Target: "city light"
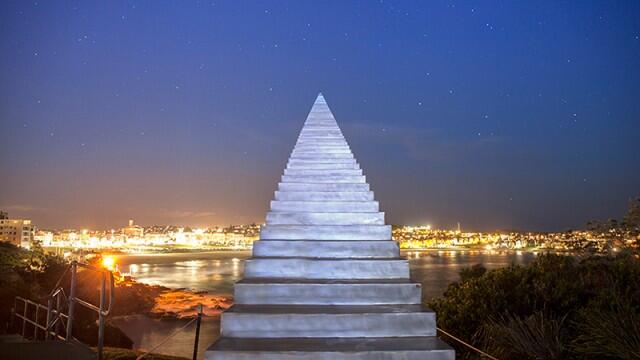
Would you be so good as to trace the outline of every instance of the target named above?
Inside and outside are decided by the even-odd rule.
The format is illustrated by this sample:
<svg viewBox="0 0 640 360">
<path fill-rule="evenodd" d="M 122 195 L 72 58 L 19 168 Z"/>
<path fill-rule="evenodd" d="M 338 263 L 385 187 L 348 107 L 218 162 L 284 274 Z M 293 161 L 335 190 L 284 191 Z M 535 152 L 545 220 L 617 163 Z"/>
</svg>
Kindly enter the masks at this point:
<svg viewBox="0 0 640 360">
<path fill-rule="evenodd" d="M 160 251 L 172 248 L 179 249 L 250 249 L 253 242 L 259 238 L 260 226 L 255 224 L 245 225 L 237 225 L 222 227 L 199 228 L 195 229 L 172 226 L 152 226 L 144 227 L 135 224 L 130 220 L 128 225 L 120 229 L 100 230 L 85 229 L 78 231 L 72 229 L 47 231 L 48 230 L 38 230 L 33 239 L 46 248 L 54 248 L 78 250 L 84 249 L 101 250 L 112 250 L 128 252 Z"/>
<path fill-rule="evenodd" d="M 102 266 L 106 269 L 111 271 L 115 271 L 116 264 L 116 260 L 114 256 L 110 255 L 106 255 L 102 257 Z"/>
<path fill-rule="evenodd" d="M 259 239 L 260 225 L 254 224 L 195 228 L 170 226 L 139 226 L 130 221 L 129 225 L 120 229 L 102 230 L 83 229 L 78 231 L 72 229 L 57 231 L 38 230 L 33 239 L 46 248 L 58 248 L 66 253 L 87 250 L 94 250 L 111 252 L 116 251 L 130 253 L 188 249 L 215 250 L 222 249 L 247 250 L 252 248 L 253 242 Z M 496 251 L 506 250 L 533 251 L 545 250 L 562 251 L 572 251 L 587 250 L 597 252 L 619 251 L 636 243 L 635 236 L 626 232 L 605 233 L 583 230 L 573 230 L 561 232 L 483 232 L 463 231 L 459 229 L 439 229 L 429 225 L 422 226 L 393 226 L 392 236 L 403 250 L 436 249 Z"/>
</svg>

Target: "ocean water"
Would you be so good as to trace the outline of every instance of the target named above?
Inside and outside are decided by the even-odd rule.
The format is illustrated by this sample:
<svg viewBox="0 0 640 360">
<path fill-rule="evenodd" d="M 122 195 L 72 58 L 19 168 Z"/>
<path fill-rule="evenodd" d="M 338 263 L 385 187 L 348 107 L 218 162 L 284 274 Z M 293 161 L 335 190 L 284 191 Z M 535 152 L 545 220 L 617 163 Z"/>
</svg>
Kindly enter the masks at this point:
<svg viewBox="0 0 640 360">
<path fill-rule="evenodd" d="M 233 284 L 242 278 L 244 266 L 244 260 L 251 256 L 251 251 L 216 251 L 214 252 L 123 255 L 116 256 L 117 267 L 122 273 L 129 274 L 139 281 L 174 288 L 184 288 L 231 296 L 233 292 Z M 526 264 L 532 261 L 536 255 L 529 252 L 500 251 L 421 250 L 419 251 L 403 251 L 402 255 L 409 259 L 412 279 L 423 284 L 423 297 L 427 299 L 441 295 L 450 283 L 458 280 L 461 269 L 481 263 L 488 269 L 503 267 L 513 264 Z M 166 320 L 152 319 L 145 316 L 132 316 L 114 321 L 134 342 L 134 348 L 149 349 L 159 343 L 167 336 L 188 322 L 188 320 Z M 193 324 L 179 333 L 166 343 L 158 348 L 155 352 L 191 358 L 193 349 L 194 329 Z M 206 318 L 201 329 L 199 352 L 200 358 L 208 346 L 215 341 L 219 333 L 219 316 Z"/>
</svg>

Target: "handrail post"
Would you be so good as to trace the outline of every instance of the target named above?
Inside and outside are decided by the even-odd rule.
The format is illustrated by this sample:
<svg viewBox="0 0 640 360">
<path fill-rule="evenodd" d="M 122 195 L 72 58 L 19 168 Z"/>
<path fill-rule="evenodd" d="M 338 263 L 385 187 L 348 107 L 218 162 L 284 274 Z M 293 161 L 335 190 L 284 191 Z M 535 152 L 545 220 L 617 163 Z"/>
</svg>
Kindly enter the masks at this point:
<svg viewBox="0 0 640 360">
<path fill-rule="evenodd" d="M 105 294 L 106 286 L 106 274 L 102 271 L 101 276 L 100 303 L 99 312 L 99 320 L 98 337 L 97 352 L 98 350 L 97 359 L 102 360 L 103 355 L 104 335 L 105 319 L 104 310 L 106 299 L 106 292 Z"/>
<path fill-rule="evenodd" d="M 203 311 L 203 307 L 202 304 L 199 304 L 199 308 L 197 316 L 195 338 L 194 347 L 192 360 L 197 360 L 198 348 L 199 339 L 201 323 Z"/>
<path fill-rule="evenodd" d="M 11 309 L 13 317 L 12 315 L 10 326 L 11 331 L 17 331 L 19 322 L 18 321 L 19 317 L 18 316 L 18 297 L 14 297 L 14 304 L 12 310 Z"/>
<path fill-rule="evenodd" d="M 12 332 L 15 328 L 15 320 L 16 314 L 15 310 L 16 310 L 15 304 L 16 302 L 14 298 L 14 305 L 10 310 L 10 316 L 9 321 L 7 324 L 7 329 L 5 329 L 7 332 L 8 333 Z"/>
<path fill-rule="evenodd" d="M 61 315 L 62 302 L 62 298 L 59 292 L 56 296 L 56 318 L 57 316 L 56 324 L 54 328 L 54 339 L 57 340 L 62 326 L 63 317 Z"/>
<path fill-rule="evenodd" d="M 23 313 L 22 326 L 22 337 L 25 338 L 26 336 L 26 325 L 27 311 L 28 303 L 25 301 L 23 301 L 24 305 Z"/>
<path fill-rule="evenodd" d="M 40 308 L 37 304 L 36 306 L 34 320 L 34 341 L 37 341 L 38 321 L 39 309 Z"/>
<path fill-rule="evenodd" d="M 50 336 L 50 323 L 51 325 L 52 308 L 53 300 L 50 296 L 47 300 L 47 304 L 46 323 L 45 328 L 46 328 L 45 332 L 45 336 L 44 340 L 46 341 L 49 340 Z"/>
<path fill-rule="evenodd" d="M 66 329 L 66 341 L 70 341 L 72 338 L 72 330 L 73 326 L 74 314 L 76 290 L 77 263 L 76 261 L 73 261 L 71 265 L 71 278 L 69 302 L 68 308 L 69 310 Z"/>
</svg>

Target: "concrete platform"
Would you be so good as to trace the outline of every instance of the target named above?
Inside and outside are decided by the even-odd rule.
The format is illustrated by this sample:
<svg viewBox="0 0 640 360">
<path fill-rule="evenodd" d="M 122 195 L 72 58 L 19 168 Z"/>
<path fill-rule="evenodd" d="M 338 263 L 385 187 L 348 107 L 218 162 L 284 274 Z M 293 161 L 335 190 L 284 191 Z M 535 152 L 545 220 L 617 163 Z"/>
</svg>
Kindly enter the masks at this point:
<svg viewBox="0 0 640 360">
<path fill-rule="evenodd" d="M 311 160 L 323 160 L 344 159 L 354 159 L 353 155 L 350 153 L 298 153 L 290 155 L 290 159 Z"/>
<path fill-rule="evenodd" d="M 293 191 L 310 192 L 323 191 L 340 192 L 363 191 L 370 191 L 370 186 L 366 183 L 308 183 L 282 182 L 278 184 L 278 189 L 281 191 Z"/>
<path fill-rule="evenodd" d="M 317 176 L 362 176 L 362 169 L 304 169 L 288 168 L 284 170 L 284 175 L 294 175 Z"/>
<path fill-rule="evenodd" d="M 358 282 L 354 280 L 346 280 L 341 282 L 333 280 L 312 280 L 315 282 L 294 282 L 290 279 L 280 279 L 252 281 L 248 279 L 236 283 L 234 289 L 234 303 L 244 305 L 258 305 L 262 304 L 273 305 L 381 305 L 404 304 L 421 304 L 421 285 L 417 283 L 411 283 L 407 281 L 390 281 L 383 279 L 376 279 Z"/>
<path fill-rule="evenodd" d="M 314 212 L 333 212 L 337 213 L 344 212 L 355 213 L 366 212 L 379 212 L 379 203 L 376 201 L 281 201 L 275 200 L 270 202 L 270 210 L 273 212 L 295 212 L 299 213 Z"/>
<path fill-rule="evenodd" d="M 435 313 L 418 305 L 353 306 L 348 305 L 334 306 L 299 305 L 235 305 L 223 313 L 221 319 L 221 336 L 225 337 L 248 338 L 285 338 L 296 337 L 331 338 L 436 336 L 435 321 Z"/>
<path fill-rule="evenodd" d="M 299 138 L 297 141 L 297 145 L 348 145 L 346 141 L 343 139 L 317 139 L 303 138 Z"/>
<path fill-rule="evenodd" d="M 384 225 L 384 212 L 269 212 L 266 217 L 267 223 L 271 225 Z"/>
<path fill-rule="evenodd" d="M 270 239 L 277 240 L 361 240 L 365 239 L 372 240 L 391 240 L 391 226 L 387 225 L 273 225 L 267 224 L 261 227 L 260 238 L 266 240 Z"/>
<path fill-rule="evenodd" d="M 253 243 L 253 257 L 292 257 L 324 259 L 333 259 L 337 258 L 348 259 L 368 259 L 372 258 L 381 259 L 386 259 L 397 258 L 400 256 L 399 247 L 396 242 L 391 240 L 377 241 L 368 240 L 360 241 L 331 241 L 311 240 L 307 241 L 297 240 L 260 240 Z"/>
<path fill-rule="evenodd" d="M 341 151 L 347 151 L 351 152 L 351 148 L 347 145 L 309 145 L 301 144 L 294 147 L 293 152 L 304 152 L 308 151 L 310 152 L 338 150 Z"/>
<path fill-rule="evenodd" d="M 409 267 L 407 259 L 320 259 L 298 258 L 250 258 L 245 261 L 244 278 L 262 278 L 319 279 L 409 279 Z"/>
<path fill-rule="evenodd" d="M 341 141 L 344 139 L 342 135 L 321 134 L 314 134 L 312 135 L 303 135 L 299 136 L 298 140 L 332 140 Z"/>
<path fill-rule="evenodd" d="M 355 164 L 357 163 L 355 158 L 340 158 L 338 159 L 289 159 L 287 163 L 288 166 L 302 165 L 325 164 Z"/>
<path fill-rule="evenodd" d="M 291 170 L 296 169 L 323 170 L 332 169 L 336 170 L 345 169 L 349 170 L 350 169 L 354 169 L 356 170 L 361 168 L 355 161 L 350 163 L 323 163 L 325 162 L 317 163 L 317 162 L 301 164 L 291 164 L 286 168 Z"/>
<path fill-rule="evenodd" d="M 357 176 L 335 175 L 283 175 L 281 178 L 283 183 L 308 183 L 315 184 L 322 183 L 337 184 L 348 183 L 353 184 L 362 183 L 366 183 L 366 176 Z"/>
<path fill-rule="evenodd" d="M 275 200 L 280 201 L 292 201 L 315 202 L 320 202 L 324 201 L 331 202 L 336 202 L 340 201 L 349 202 L 371 201 L 375 198 L 373 192 L 364 190 L 358 191 L 291 191 L 291 184 L 288 184 L 287 189 L 289 191 L 275 191 Z"/>
<path fill-rule="evenodd" d="M 211 346 L 204 356 L 206 360 L 251 360 L 255 359 L 274 360 L 412 360 L 455 360 L 455 353 L 451 347 L 436 337 L 370 338 L 286 338 L 275 339 L 253 338 L 221 338 Z"/>
</svg>

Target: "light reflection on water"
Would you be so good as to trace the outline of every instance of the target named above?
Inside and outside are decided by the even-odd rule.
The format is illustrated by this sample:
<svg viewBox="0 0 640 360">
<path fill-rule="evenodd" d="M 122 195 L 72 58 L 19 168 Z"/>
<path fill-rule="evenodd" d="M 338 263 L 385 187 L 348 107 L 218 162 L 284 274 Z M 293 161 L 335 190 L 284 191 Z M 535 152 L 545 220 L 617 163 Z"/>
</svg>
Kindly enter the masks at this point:
<svg viewBox="0 0 640 360">
<path fill-rule="evenodd" d="M 241 279 L 244 268 L 244 260 L 251 256 L 250 251 L 219 251 L 214 252 L 162 254 L 124 255 L 118 257 L 118 267 L 125 274 L 129 273 L 138 280 L 145 283 L 161 285 L 172 288 L 183 288 L 208 291 L 215 294 L 232 295 L 233 283 Z M 507 266 L 512 263 L 519 264 L 529 263 L 535 256 L 533 253 L 518 251 L 434 250 L 423 250 L 419 251 L 403 251 L 403 255 L 409 259 L 412 277 L 415 281 L 423 283 L 423 291 L 426 299 L 442 294 L 448 284 L 458 280 L 458 274 L 463 268 L 481 263 L 489 269 Z"/>
<path fill-rule="evenodd" d="M 142 282 L 174 288 L 183 288 L 208 291 L 213 294 L 229 295 L 233 294 L 233 284 L 241 279 L 244 269 L 244 260 L 251 256 L 251 251 L 218 251 L 214 252 L 163 254 L 120 255 L 117 260 L 120 271 L 126 274 L 130 273 L 133 277 Z M 412 279 L 423 284 L 423 295 L 426 300 L 441 295 L 449 283 L 459 280 L 459 272 L 464 268 L 480 263 L 489 269 L 504 267 L 513 264 L 527 264 L 535 258 L 535 254 L 527 252 L 459 250 L 433 250 L 415 251 L 402 251 L 402 255 L 409 259 Z M 134 342 L 134 347 L 149 348 L 161 341 L 174 330 L 182 325 L 182 321 L 163 321 L 141 317 L 130 317 L 116 322 Z M 180 356 L 190 357 L 192 349 L 193 331 L 187 331 L 178 334 L 174 339 L 161 347 L 157 352 Z M 215 340 L 219 332 L 218 318 L 208 318 L 201 333 L 200 354 Z"/>
<path fill-rule="evenodd" d="M 141 282 L 173 288 L 183 288 L 209 291 L 216 294 L 225 295 L 232 295 L 232 285 L 241 278 L 244 268 L 244 260 L 250 256 L 250 251 L 221 251 L 217 252 L 158 254 L 124 255 L 118 256 L 118 266 L 121 272 L 130 275 Z"/>
</svg>

